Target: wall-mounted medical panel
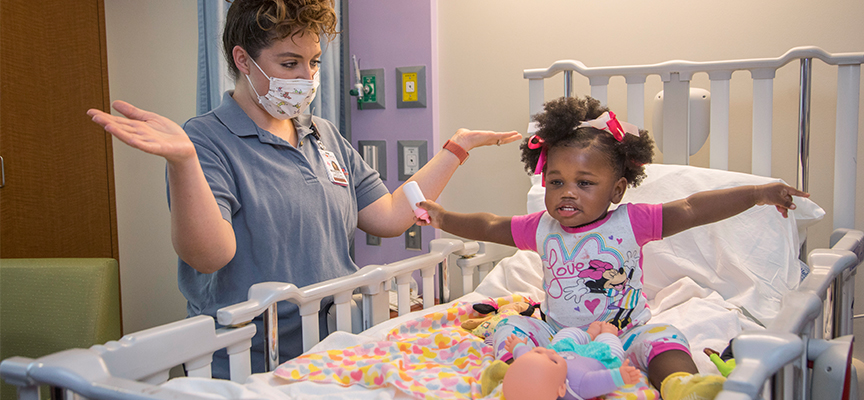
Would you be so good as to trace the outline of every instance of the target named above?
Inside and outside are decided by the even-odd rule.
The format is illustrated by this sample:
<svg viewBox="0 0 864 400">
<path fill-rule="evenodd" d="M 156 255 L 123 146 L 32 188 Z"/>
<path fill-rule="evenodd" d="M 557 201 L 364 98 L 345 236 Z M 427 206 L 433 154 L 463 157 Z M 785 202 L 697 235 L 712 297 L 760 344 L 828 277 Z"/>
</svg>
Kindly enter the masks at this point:
<svg viewBox="0 0 864 400">
<path fill-rule="evenodd" d="M 426 85 L 425 66 L 416 66 L 412 67 L 396 67 L 396 78 L 398 87 L 397 92 L 397 108 L 426 108 Z"/>
<path fill-rule="evenodd" d="M 361 84 L 363 85 L 363 92 L 358 97 L 358 109 L 362 110 L 371 109 L 385 109 L 385 86 L 384 69 L 368 69 L 360 71 Z"/>
<path fill-rule="evenodd" d="M 360 140 L 358 143 L 358 150 L 361 156 L 368 165 L 379 173 L 381 180 L 387 180 L 387 162 L 386 141 L 382 140 Z"/>
</svg>

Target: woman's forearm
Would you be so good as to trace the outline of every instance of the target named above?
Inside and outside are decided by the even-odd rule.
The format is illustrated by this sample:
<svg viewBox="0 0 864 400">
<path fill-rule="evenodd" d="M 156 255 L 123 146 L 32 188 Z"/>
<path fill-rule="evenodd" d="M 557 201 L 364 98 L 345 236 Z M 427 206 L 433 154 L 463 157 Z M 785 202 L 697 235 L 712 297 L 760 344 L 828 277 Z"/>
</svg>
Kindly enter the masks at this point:
<svg viewBox="0 0 864 400">
<path fill-rule="evenodd" d="M 172 240 L 176 252 L 181 259 L 201 273 L 211 273 L 225 266 L 234 256 L 236 249 L 236 241 L 231 223 L 223 219 L 217 203 L 210 189 L 197 158 L 193 157 L 183 161 L 169 161 L 167 170 L 171 204 L 171 218 Z"/>
</svg>

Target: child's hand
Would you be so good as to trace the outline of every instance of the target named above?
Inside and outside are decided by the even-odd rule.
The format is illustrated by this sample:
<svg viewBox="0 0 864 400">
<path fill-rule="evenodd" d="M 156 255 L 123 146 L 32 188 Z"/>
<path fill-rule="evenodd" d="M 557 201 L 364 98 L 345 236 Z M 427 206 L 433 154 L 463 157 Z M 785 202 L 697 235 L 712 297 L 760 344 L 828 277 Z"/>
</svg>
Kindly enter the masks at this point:
<svg viewBox="0 0 864 400">
<path fill-rule="evenodd" d="M 639 382 L 641 375 L 639 369 L 631 365 L 629 359 L 625 359 L 623 364 L 619 371 L 625 384 L 630 385 L 634 384 Z"/>
<path fill-rule="evenodd" d="M 792 196 L 809 197 L 809 193 L 804 192 L 779 182 L 757 186 L 757 205 L 774 205 L 784 218 L 788 218 L 788 210 L 793 210 L 797 207 L 793 202 Z"/>
<path fill-rule="evenodd" d="M 519 338 L 515 335 L 511 335 L 506 339 L 505 344 L 505 350 L 511 353 L 512 353 L 517 344 L 521 343 L 523 344 L 527 344 L 527 339 L 523 338 L 521 339 Z"/>
<path fill-rule="evenodd" d="M 427 211 L 430 222 L 427 222 L 421 219 L 415 217 L 415 223 L 419 226 L 425 226 L 430 225 L 436 228 L 441 229 L 441 221 L 443 213 L 447 211 L 443 207 L 433 201 L 429 200 L 426 200 L 419 203 L 418 204 L 419 207 Z"/>
</svg>

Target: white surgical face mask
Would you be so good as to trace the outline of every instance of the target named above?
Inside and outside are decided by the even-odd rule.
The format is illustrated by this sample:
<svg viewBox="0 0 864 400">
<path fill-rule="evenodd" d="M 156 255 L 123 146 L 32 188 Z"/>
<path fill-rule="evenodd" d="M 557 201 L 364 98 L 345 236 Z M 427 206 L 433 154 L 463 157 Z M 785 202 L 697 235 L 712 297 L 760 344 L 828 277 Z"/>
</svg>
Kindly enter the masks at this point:
<svg viewBox="0 0 864 400">
<path fill-rule="evenodd" d="M 253 58 L 253 63 L 269 81 L 269 91 L 263 96 L 258 94 L 248 74 L 246 77 L 255 93 L 258 97 L 258 101 L 270 115 L 277 119 L 282 120 L 294 118 L 304 113 L 313 100 L 320 82 L 318 72 L 314 73 L 313 80 L 299 79 L 284 79 L 268 77 Z"/>
</svg>

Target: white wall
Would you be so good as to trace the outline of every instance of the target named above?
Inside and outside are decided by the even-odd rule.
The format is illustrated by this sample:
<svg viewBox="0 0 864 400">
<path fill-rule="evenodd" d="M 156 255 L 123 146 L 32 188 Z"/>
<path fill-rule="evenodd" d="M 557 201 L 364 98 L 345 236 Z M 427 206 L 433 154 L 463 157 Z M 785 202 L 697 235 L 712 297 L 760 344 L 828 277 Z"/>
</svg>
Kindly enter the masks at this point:
<svg viewBox="0 0 864 400">
<path fill-rule="evenodd" d="M 547 0 L 534 2 L 511 0 L 477 0 L 469 1 L 439 1 L 440 134 L 443 140 L 459 127 L 525 131 L 528 120 L 528 81 L 522 78 L 523 68 L 545 68 L 560 59 L 577 59 L 589 67 L 655 63 L 675 59 L 698 61 L 778 57 L 795 46 L 816 45 L 831 53 L 864 51 L 864 2 L 857 0 L 837 0 L 815 4 L 807 0 L 792 0 L 783 2 L 662 0 L 646 1 Z M 525 195 L 528 185 L 516 145 L 476 149 L 467 163 L 461 166 L 440 198 L 442 204 L 461 212 L 484 210 L 509 215 L 525 212 Z M 836 70 L 816 60 L 814 64 L 811 187 L 812 198 L 829 212 L 824 221 L 810 230 L 813 245 L 826 246 L 831 227 L 833 167 Z M 779 69 L 774 85 L 774 133 L 772 165 L 776 175 L 794 184 L 796 180 L 795 160 L 797 127 L 798 62 Z M 733 74 L 731 118 L 730 170 L 750 172 L 751 81 L 748 72 Z M 610 108 L 626 110 L 626 88 L 622 79 L 613 79 L 609 90 Z M 859 165 L 856 228 L 864 230 L 864 169 Z M 563 95 L 563 80 L 560 75 L 546 86 L 546 100 Z M 663 88 L 658 77 L 646 85 L 647 100 Z M 582 95 L 590 92 L 586 78 L 575 78 L 575 93 Z M 691 160 L 692 164 L 707 166 L 707 146 Z M 696 75 L 692 85 L 708 89 L 707 75 Z M 651 128 L 651 109 L 646 107 L 646 127 Z M 859 156 L 864 153 L 864 138 L 859 138 Z M 864 129 L 864 101 L 860 126 Z"/>
<path fill-rule="evenodd" d="M 197 51 L 197 2 L 193 0 L 105 0 L 106 30 L 110 97 L 112 101 L 122 99 L 142 108 L 165 116 L 180 124 L 195 115 Z M 132 149 L 115 138 L 113 143 L 115 172 L 122 305 L 124 334 L 184 318 L 186 314 L 185 301 L 177 286 L 177 257 L 171 242 L 165 180 L 165 163 L 163 159 Z"/>
</svg>

